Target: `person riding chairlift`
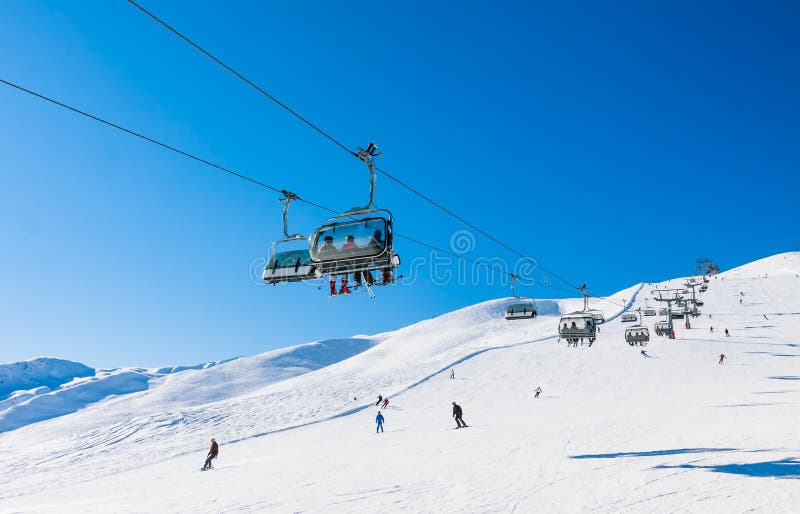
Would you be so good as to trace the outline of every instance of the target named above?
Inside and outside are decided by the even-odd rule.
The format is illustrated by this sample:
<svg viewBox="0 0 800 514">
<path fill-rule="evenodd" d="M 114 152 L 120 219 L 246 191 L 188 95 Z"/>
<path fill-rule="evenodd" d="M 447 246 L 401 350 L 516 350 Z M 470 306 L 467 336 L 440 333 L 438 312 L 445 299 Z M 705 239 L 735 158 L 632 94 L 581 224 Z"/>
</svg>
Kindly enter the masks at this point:
<svg viewBox="0 0 800 514">
<path fill-rule="evenodd" d="M 375 230 L 368 243 L 368 247 L 377 253 L 386 248 L 386 242 L 383 238 L 383 234 L 381 230 Z M 383 284 L 387 284 L 393 282 L 391 263 L 391 264 L 381 270 L 381 275 Z M 372 276 L 370 271 L 366 271 L 364 276 L 368 276 L 367 280 L 371 285 Z"/>
<path fill-rule="evenodd" d="M 324 238 L 324 242 L 323 246 L 319 248 L 318 253 L 320 259 L 325 260 L 335 258 L 336 254 L 339 252 L 333 244 L 334 240 L 333 236 L 327 234 Z M 346 294 L 351 292 L 347 286 L 347 274 L 341 274 L 341 288 L 339 292 L 341 294 Z M 330 275 L 330 292 L 331 296 L 336 295 L 337 293 L 335 285 L 336 275 Z"/>
<path fill-rule="evenodd" d="M 357 287 L 360 287 L 362 283 L 362 274 L 366 281 L 368 286 L 373 284 L 374 280 L 373 276 L 369 270 L 365 270 L 361 271 L 360 270 L 353 273 L 353 277 Z M 346 237 L 346 241 L 342 248 L 342 251 L 355 250 L 359 248 L 355 243 L 355 239 L 353 235 L 349 235 Z M 372 240 L 367 246 L 368 248 L 372 246 Z"/>
</svg>

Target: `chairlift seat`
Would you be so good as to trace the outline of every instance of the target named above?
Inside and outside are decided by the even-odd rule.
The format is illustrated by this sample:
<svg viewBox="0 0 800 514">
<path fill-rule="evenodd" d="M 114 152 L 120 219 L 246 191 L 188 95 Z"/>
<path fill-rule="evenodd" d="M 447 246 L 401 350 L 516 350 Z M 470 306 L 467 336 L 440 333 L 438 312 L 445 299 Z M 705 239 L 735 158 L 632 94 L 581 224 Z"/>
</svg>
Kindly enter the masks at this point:
<svg viewBox="0 0 800 514">
<path fill-rule="evenodd" d="M 559 336 L 564 339 L 571 340 L 586 338 L 593 340 L 596 336 L 596 322 L 591 313 L 585 312 L 577 312 L 564 315 L 560 318 L 559 325 Z"/>
<path fill-rule="evenodd" d="M 279 252 L 273 253 L 264 268 L 262 276 L 263 280 L 270 284 L 274 284 L 288 282 L 295 282 L 314 279 L 321 276 L 313 262 L 311 262 L 308 250 L 291 250 L 289 251 Z"/>
<path fill-rule="evenodd" d="M 519 303 L 517 304 L 510 305 L 506 308 L 505 315 L 505 319 L 509 320 L 534 318 L 538 315 L 535 303 Z"/>
<path fill-rule="evenodd" d="M 330 219 L 310 236 L 310 257 L 320 273 L 332 275 L 399 267 L 400 263 L 399 256 L 394 253 L 392 244 L 391 217 L 374 216 L 355 219 L 349 213 Z M 383 211 L 369 211 L 374 214 Z"/>
</svg>

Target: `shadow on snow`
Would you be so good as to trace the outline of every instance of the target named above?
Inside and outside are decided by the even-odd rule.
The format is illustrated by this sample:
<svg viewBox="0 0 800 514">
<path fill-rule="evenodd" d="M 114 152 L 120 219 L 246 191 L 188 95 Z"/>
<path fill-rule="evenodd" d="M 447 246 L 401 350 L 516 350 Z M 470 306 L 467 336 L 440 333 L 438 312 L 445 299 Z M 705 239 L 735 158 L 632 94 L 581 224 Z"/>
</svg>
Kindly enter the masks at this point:
<svg viewBox="0 0 800 514">
<path fill-rule="evenodd" d="M 636 452 L 625 452 L 601 454 L 589 454 L 569 456 L 573 459 L 603 459 L 627 457 L 645 457 L 695 453 L 718 452 L 724 452 L 739 451 L 738 449 L 732 448 L 683 448 L 677 449 Z"/>
<path fill-rule="evenodd" d="M 749 476 L 754 477 L 766 477 L 792 479 L 800 479 L 800 460 L 793 458 L 788 458 L 782 460 L 740 464 L 733 464 L 702 466 L 690 464 L 676 465 L 661 465 L 654 467 L 657 469 L 703 469 L 719 473 L 724 473 Z"/>
</svg>

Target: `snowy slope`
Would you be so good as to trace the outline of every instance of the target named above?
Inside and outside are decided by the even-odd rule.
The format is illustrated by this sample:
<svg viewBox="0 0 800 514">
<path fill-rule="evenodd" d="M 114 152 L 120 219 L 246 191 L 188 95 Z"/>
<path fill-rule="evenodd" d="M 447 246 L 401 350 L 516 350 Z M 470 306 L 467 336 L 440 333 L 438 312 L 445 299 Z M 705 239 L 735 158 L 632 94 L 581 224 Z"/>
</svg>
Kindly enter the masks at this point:
<svg viewBox="0 0 800 514">
<path fill-rule="evenodd" d="M 26 361 L 0 365 L 0 401 L 4 401 L 10 396 L 17 392 L 43 388 L 54 389 L 77 378 L 93 375 L 95 370 L 82 364 L 65 360 L 45 357 Z"/>
<path fill-rule="evenodd" d="M 577 309 L 581 300 L 539 301 L 544 315 L 533 321 L 505 322 L 501 312 L 510 299 L 488 302 L 369 339 L 375 345 L 345 360 L 217 402 L 165 409 L 168 397 L 151 401 L 142 392 L 0 435 L 7 466 L 0 470 L 0 511 L 267 511 L 360 512 L 465 510 L 470 512 L 597 511 L 606 512 L 693 512 L 790 511 L 800 505 L 797 421 L 800 417 L 800 278 L 800 253 L 775 256 L 719 275 L 704 295 L 704 311 L 689 330 L 677 327 L 678 340 L 652 340 L 647 359 L 623 342 L 624 325 L 615 317 L 622 309 L 612 303 L 596 301 L 609 320 L 594 346 L 568 349 L 554 338 L 558 313 Z M 371 401 L 379 392 L 390 397 L 385 434 L 375 435 Z M 642 307 L 658 285 L 629 288 L 610 299 Z M 215 471 L 198 472 L 210 435 L 223 445 Z M 469 429 L 455 431 L 449 413 L 452 400 L 463 405 Z M 117 418 L 114 409 L 136 397 L 137 405 L 127 419 Z M 542 397 L 533 401 L 530 391 L 538 385 L 545 389 Z M 719 366 L 716 357 L 724 351 L 729 361 Z M 450 367 L 455 367 L 456 380 L 448 380 Z"/>
<path fill-rule="evenodd" d="M 206 369 L 219 364 L 213 362 L 190 366 L 151 369 L 139 368 L 95 369 L 76 362 L 46 357 L 0 366 L 0 432 L 13 430 L 29 424 L 71 413 L 90 405 L 118 395 L 123 395 L 147 389 L 153 380 L 166 375 L 192 369 Z"/>
</svg>

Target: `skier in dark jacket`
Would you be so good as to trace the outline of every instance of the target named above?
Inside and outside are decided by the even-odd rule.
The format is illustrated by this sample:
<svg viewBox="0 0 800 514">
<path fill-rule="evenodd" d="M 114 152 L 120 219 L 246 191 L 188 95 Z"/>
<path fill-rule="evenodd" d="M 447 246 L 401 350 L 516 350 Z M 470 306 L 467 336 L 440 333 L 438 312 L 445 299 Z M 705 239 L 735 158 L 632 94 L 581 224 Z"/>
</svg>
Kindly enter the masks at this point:
<svg viewBox="0 0 800 514">
<path fill-rule="evenodd" d="M 211 461 L 217 457 L 219 452 L 217 443 L 213 437 L 211 440 L 211 446 L 209 451 L 204 465 L 202 469 L 204 471 L 212 468 Z"/>
<path fill-rule="evenodd" d="M 379 394 L 378 399 L 375 405 L 375 406 L 379 406 L 383 399 L 382 395 L 380 395 Z"/>
<path fill-rule="evenodd" d="M 461 407 L 456 402 L 452 402 L 453 408 L 453 416 L 458 424 L 456 428 L 469 427 L 462 418 L 463 412 Z"/>
<path fill-rule="evenodd" d="M 534 391 L 535 395 L 535 396 L 533 397 L 538 398 L 542 391 L 541 387 L 537 387 Z"/>
<path fill-rule="evenodd" d="M 379 410 L 376 419 L 377 426 L 376 429 L 376 433 L 384 431 L 383 426 L 384 418 L 381 412 Z"/>
<path fill-rule="evenodd" d="M 723 364 L 723 362 L 726 358 L 727 357 L 723 354 L 720 354 L 718 364 Z"/>
</svg>

